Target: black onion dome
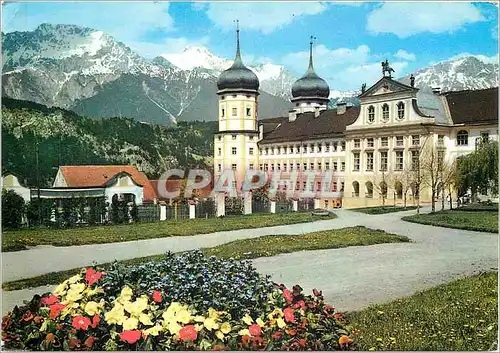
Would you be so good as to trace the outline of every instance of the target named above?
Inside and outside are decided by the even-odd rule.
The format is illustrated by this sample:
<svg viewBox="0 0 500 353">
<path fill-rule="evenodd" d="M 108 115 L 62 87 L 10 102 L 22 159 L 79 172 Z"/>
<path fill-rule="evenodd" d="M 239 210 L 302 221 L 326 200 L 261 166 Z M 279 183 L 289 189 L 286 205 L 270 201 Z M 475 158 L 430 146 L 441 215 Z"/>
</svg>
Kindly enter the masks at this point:
<svg viewBox="0 0 500 353">
<path fill-rule="evenodd" d="M 240 52 L 239 33 L 239 28 L 237 31 L 237 50 L 235 59 L 233 65 L 229 68 L 221 73 L 218 79 L 217 83 L 217 87 L 219 91 L 224 90 L 241 90 L 239 89 L 257 91 L 259 87 L 259 82 L 258 78 L 255 73 L 244 65 L 241 58 Z"/>
<path fill-rule="evenodd" d="M 330 90 L 329 86 L 326 81 L 318 76 L 315 72 L 313 67 L 312 54 L 312 40 L 310 46 L 310 57 L 308 70 L 304 76 L 296 81 L 292 86 L 292 98 L 307 97 L 318 97 L 328 99 L 330 94 Z"/>
</svg>

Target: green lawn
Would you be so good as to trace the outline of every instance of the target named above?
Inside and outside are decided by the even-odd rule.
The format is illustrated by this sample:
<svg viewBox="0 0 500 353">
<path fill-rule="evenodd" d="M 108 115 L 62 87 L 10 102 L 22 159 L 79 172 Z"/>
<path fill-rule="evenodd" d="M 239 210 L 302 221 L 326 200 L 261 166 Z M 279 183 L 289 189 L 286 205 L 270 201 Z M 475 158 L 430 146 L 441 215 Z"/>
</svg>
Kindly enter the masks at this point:
<svg viewBox="0 0 500 353">
<path fill-rule="evenodd" d="M 489 204 L 487 203 L 475 203 L 471 204 L 468 204 L 464 205 L 457 209 L 457 210 L 464 211 L 483 211 L 498 212 L 498 204 L 496 203 Z"/>
<path fill-rule="evenodd" d="M 407 206 L 406 208 L 402 206 L 378 206 L 374 207 L 368 207 L 362 208 L 352 209 L 352 211 L 361 212 L 367 214 L 377 215 L 378 214 L 384 214 L 388 213 L 404 211 L 413 210 L 417 208 L 417 206 Z"/>
<path fill-rule="evenodd" d="M 347 228 L 297 235 L 283 235 L 265 236 L 257 238 L 239 240 L 211 248 L 202 249 L 205 254 L 224 258 L 247 259 L 268 256 L 273 256 L 282 253 L 288 253 L 296 251 L 336 248 L 351 246 L 359 246 L 393 242 L 409 242 L 407 237 L 390 234 L 380 230 L 375 230 L 362 227 Z M 17 290 L 51 284 L 55 285 L 80 272 L 81 268 L 51 273 L 31 278 L 2 283 L 3 290 Z M 151 260 L 160 262 L 164 254 L 144 257 L 119 262 L 125 265 L 134 265 Z M 103 264 L 99 266 L 106 268 L 110 264 Z"/>
<path fill-rule="evenodd" d="M 44 245 L 65 246 L 131 241 L 136 240 L 178 236 L 185 236 L 231 230 L 256 228 L 316 221 L 323 218 L 303 212 L 297 213 L 257 214 L 241 216 L 230 216 L 223 218 L 198 219 L 142 223 L 66 229 L 47 229 L 47 228 L 6 231 L 2 233 L 2 252 L 24 250 L 28 246 Z M 336 217 L 332 214 L 331 218 Z"/>
<path fill-rule="evenodd" d="M 454 228 L 477 231 L 498 233 L 498 212 L 480 211 L 472 212 L 468 211 L 452 210 L 446 210 L 433 213 L 408 216 L 402 218 L 403 220 L 411 222 L 437 226 L 450 228 Z"/>
<path fill-rule="evenodd" d="M 421 292 L 410 297 L 398 300 L 382 305 L 376 305 L 354 313 L 348 313 L 346 318 L 354 330 L 360 330 L 353 338 L 357 345 L 357 350 L 437 351 L 444 350 L 451 351 L 497 350 L 498 318 L 498 272 L 488 273 L 462 279 Z"/>
</svg>

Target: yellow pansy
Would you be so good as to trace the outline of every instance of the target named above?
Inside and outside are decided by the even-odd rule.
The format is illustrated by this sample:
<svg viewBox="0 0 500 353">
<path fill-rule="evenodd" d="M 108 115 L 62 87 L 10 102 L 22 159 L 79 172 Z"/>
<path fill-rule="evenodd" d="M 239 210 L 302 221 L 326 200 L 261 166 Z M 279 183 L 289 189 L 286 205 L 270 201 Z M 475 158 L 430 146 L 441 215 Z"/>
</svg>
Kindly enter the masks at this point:
<svg viewBox="0 0 500 353">
<path fill-rule="evenodd" d="M 71 284 L 70 287 L 69 291 L 73 291 L 79 293 L 83 292 L 86 286 L 84 283 L 73 283 L 75 284 Z"/>
<path fill-rule="evenodd" d="M 145 325 L 153 325 L 153 321 L 152 323 L 150 316 L 146 314 L 142 313 L 141 315 L 140 313 L 139 320 L 140 322 Z"/>
<path fill-rule="evenodd" d="M 158 336 L 159 332 L 160 332 L 162 331 L 162 327 L 160 325 L 156 325 L 154 326 L 143 331 L 143 332 L 147 334 L 147 335 Z"/>
<path fill-rule="evenodd" d="M 204 326 L 201 324 L 195 324 L 194 326 L 196 331 L 198 332 L 202 330 Z"/>
<path fill-rule="evenodd" d="M 67 292 L 66 299 L 67 301 L 71 302 L 75 302 L 81 299 L 82 299 L 82 294 L 74 290 L 70 290 Z"/>
<path fill-rule="evenodd" d="M 176 316 L 176 320 L 181 323 L 185 324 L 189 323 L 192 319 L 193 318 L 189 312 L 185 309 L 180 311 L 179 311 Z"/>
<path fill-rule="evenodd" d="M 86 287 L 88 288 L 82 293 L 88 297 L 91 297 L 99 293 L 104 293 L 104 290 L 102 288 L 98 287 L 91 289 L 90 287 Z"/>
<path fill-rule="evenodd" d="M 116 301 L 115 305 L 112 310 L 106 313 L 105 314 L 105 319 L 108 324 L 117 324 L 121 325 L 122 323 L 126 318 L 124 314 L 124 310 L 122 306 L 117 302 Z"/>
<path fill-rule="evenodd" d="M 132 317 L 123 321 L 123 330 L 133 330 L 137 329 L 139 321 L 136 318 Z"/>
<path fill-rule="evenodd" d="M 182 305 L 178 302 L 172 302 L 168 308 L 167 311 L 171 311 L 175 313 L 176 313 L 184 309 L 184 306 Z"/>
<path fill-rule="evenodd" d="M 231 330 L 231 325 L 229 323 L 225 322 L 224 324 L 223 322 L 220 328 L 220 330 L 223 332 L 221 333 L 228 334 Z"/>
<path fill-rule="evenodd" d="M 208 317 L 211 318 L 215 319 L 219 317 L 219 313 L 214 309 L 213 308 L 209 308 L 208 313 Z"/>
<path fill-rule="evenodd" d="M 173 321 L 168 324 L 168 328 L 169 332 L 173 335 L 177 335 L 181 329 L 182 328 L 177 322 Z"/>
<path fill-rule="evenodd" d="M 120 295 L 117 300 L 121 303 L 129 302 L 131 300 L 132 296 L 133 293 L 131 288 L 127 286 L 125 286 L 121 291 Z"/>
<path fill-rule="evenodd" d="M 68 282 L 68 283 L 72 284 L 77 282 L 81 280 L 82 279 L 81 275 L 78 274 L 73 276 L 67 280 Z"/>
<path fill-rule="evenodd" d="M 166 324 L 170 323 L 175 321 L 175 313 L 167 310 L 168 311 L 163 312 L 162 316 Z"/>
<path fill-rule="evenodd" d="M 279 328 L 283 328 L 286 327 L 286 323 L 285 322 L 282 318 L 278 318 L 276 321 Z"/>
<path fill-rule="evenodd" d="M 65 294 L 66 292 L 67 285 L 67 281 L 64 281 L 64 282 L 58 285 L 54 291 L 53 294 L 57 296 L 61 296 Z"/>
<path fill-rule="evenodd" d="M 219 324 L 216 322 L 214 318 L 208 318 L 204 321 L 204 325 L 209 331 L 213 330 L 217 330 L 219 328 Z"/>
<path fill-rule="evenodd" d="M 224 335 L 219 329 L 215 334 L 218 339 L 223 340 L 224 340 Z"/>
<path fill-rule="evenodd" d="M 200 315 L 194 317 L 194 321 L 199 322 L 203 322 L 205 321 L 205 317 Z"/>
<path fill-rule="evenodd" d="M 141 301 L 139 299 L 132 303 L 130 302 L 125 302 L 124 305 L 124 309 L 132 315 L 135 316 L 139 316 L 147 307 L 147 303 L 145 304 Z"/>
<path fill-rule="evenodd" d="M 99 313 L 100 311 L 100 304 L 94 301 L 90 301 L 88 302 L 87 302 L 84 309 L 87 314 L 91 316 L 95 316 L 94 315 Z"/>
<path fill-rule="evenodd" d="M 269 315 L 268 313 L 268 318 L 271 320 L 276 317 L 281 317 L 283 316 L 283 312 L 279 308 L 275 308 Z"/>
<path fill-rule="evenodd" d="M 243 329 L 239 331 L 238 334 L 242 336 L 246 335 L 249 336 L 250 336 L 250 333 L 248 329 Z"/>
<path fill-rule="evenodd" d="M 260 317 L 256 319 L 256 323 L 261 327 L 264 327 L 265 325 L 264 321 L 263 321 Z"/>
<path fill-rule="evenodd" d="M 245 315 L 242 319 L 243 322 L 248 325 L 252 325 L 253 321 L 253 319 L 247 314 L 245 314 Z"/>
</svg>

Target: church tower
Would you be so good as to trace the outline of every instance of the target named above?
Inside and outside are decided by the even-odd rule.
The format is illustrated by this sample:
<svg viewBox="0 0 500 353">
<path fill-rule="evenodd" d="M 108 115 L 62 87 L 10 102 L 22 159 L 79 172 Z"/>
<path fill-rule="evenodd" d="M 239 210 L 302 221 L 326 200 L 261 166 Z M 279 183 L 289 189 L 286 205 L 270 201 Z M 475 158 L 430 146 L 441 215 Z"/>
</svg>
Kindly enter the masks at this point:
<svg viewBox="0 0 500 353">
<path fill-rule="evenodd" d="M 214 172 L 216 180 L 223 170 L 230 169 L 234 170 L 238 182 L 236 187 L 240 188 L 247 169 L 258 169 L 258 131 L 257 118 L 259 81 L 255 73 L 243 65 L 240 50 L 239 25 L 237 25 L 236 37 L 237 43 L 235 60 L 231 67 L 221 73 L 217 81 L 218 109 L 218 131 L 214 137 Z"/>
<path fill-rule="evenodd" d="M 325 110 L 329 101 L 330 90 L 327 82 L 318 76 L 315 72 L 313 65 L 313 38 L 311 35 L 310 48 L 309 66 L 305 75 L 296 81 L 292 86 L 292 97 L 291 101 L 294 105 L 294 109 L 296 113 L 301 113 L 319 110 Z"/>
</svg>

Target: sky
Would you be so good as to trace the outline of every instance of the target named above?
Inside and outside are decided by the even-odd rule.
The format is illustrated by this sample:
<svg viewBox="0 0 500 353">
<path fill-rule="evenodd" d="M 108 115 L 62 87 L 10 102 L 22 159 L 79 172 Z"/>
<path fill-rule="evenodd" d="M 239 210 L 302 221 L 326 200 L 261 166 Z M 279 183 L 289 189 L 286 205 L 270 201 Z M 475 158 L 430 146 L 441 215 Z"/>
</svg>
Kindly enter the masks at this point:
<svg viewBox="0 0 500 353">
<path fill-rule="evenodd" d="M 398 78 L 437 62 L 467 55 L 477 55 L 488 62 L 498 62 L 498 2 L 459 2 L 443 1 L 397 2 L 316 2 L 312 1 L 294 2 L 165 2 L 161 1 L 119 2 L 15 2 L 2 5 L 2 32 L 33 30 L 42 23 L 63 24 L 74 24 L 104 31 L 124 43 L 142 56 L 149 59 L 162 54 L 176 54 L 189 45 L 204 46 L 216 55 L 232 60 L 235 52 L 235 19 L 239 20 L 243 58 L 246 64 L 271 63 L 285 66 L 294 76 L 301 77 L 307 69 L 310 35 L 315 36 L 314 53 L 314 64 L 317 74 L 327 80 L 332 90 L 357 90 L 363 81 L 371 85 L 381 77 L 381 61 L 388 59 Z"/>
</svg>

